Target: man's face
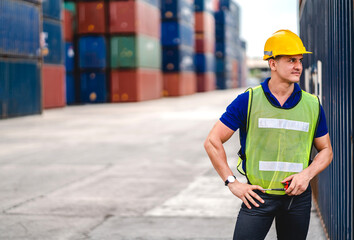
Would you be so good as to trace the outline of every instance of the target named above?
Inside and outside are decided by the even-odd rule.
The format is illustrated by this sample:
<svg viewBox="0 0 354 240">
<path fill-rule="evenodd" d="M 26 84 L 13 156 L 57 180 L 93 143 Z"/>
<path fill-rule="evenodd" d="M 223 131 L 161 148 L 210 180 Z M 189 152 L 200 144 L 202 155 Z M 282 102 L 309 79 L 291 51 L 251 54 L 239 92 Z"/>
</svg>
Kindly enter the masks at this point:
<svg viewBox="0 0 354 240">
<path fill-rule="evenodd" d="M 276 71 L 279 77 L 284 80 L 291 83 L 299 82 L 300 81 L 300 77 L 302 73 L 303 67 L 302 65 L 303 55 L 301 54 L 297 55 L 287 56 L 282 56 L 279 58 L 275 60 Z"/>
</svg>

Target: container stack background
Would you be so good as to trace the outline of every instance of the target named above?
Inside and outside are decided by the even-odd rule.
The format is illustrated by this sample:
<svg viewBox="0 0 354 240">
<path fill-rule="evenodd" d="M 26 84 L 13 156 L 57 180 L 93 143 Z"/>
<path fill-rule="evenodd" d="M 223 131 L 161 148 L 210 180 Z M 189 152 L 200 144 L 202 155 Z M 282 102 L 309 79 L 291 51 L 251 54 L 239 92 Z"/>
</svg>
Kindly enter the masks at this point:
<svg viewBox="0 0 354 240">
<path fill-rule="evenodd" d="M 95 0 L 91 1 L 81 0 L 45 0 L 41 1 L 1 0 L 0 52 L 2 81 L 1 96 L 1 116 L 6 117 L 40 113 L 44 109 L 84 103 L 131 102 L 155 99 L 165 96 L 180 96 L 207 91 L 245 86 L 245 45 L 239 38 L 239 6 L 231 0 L 133 0 L 126 1 L 116 0 Z M 30 72 L 16 71 L 16 69 L 26 69 L 24 65 L 28 67 Z M 15 84 L 10 78 L 20 79 Z M 23 86 L 19 82 L 24 81 Z"/>
<path fill-rule="evenodd" d="M 215 57 L 214 53 L 215 49 L 215 28 L 214 7 L 215 5 L 213 0 L 195 0 L 194 4 L 195 8 L 195 56 L 194 61 L 196 66 L 197 80 L 197 91 L 202 92 L 214 90 L 216 86 L 215 69 Z"/>
<path fill-rule="evenodd" d="M 39 38 L 42 27 L 41 6 L 39 1 L 24 1 L 0 0 L 0 118 L 4 118 L 20 116 L 32 114 L 37 114 L 42 112 L 41 92 L 41 67 L 42 63 L 40 55 L 40 43 Z"/>
<path fill-rule="evenodd" d="M 195 43 L 194 30 L 195 23 L 194 18 L 194 4 L 193 0 L 161 0 L 161 34 L 162 56 L 163 84 L 164 94 L 166 96 L 179 96 L 192 94 L 196 92 L 196 77 L 194 59 L 194 47 Z"/>
<path fill-rule="evenodd" d="M 158 7 L 158 2 L 152 0 L 150 1 L 137 0 L 135 1 L 109 1 L 109 31 L 111 35 L 110 42 L 110 46 L 111 88 L 110 93 L 112 102 L 139 101 L 160 98 L 162 93 L 161 57 L 160 34 L 160 11 Z"/>
<path fill-rule="evenodd" d="M 239 34 L 240 24 L 240 10 L 238 5 L 234 2 L 230 0 L 220 0 L 219 5 L 219 10 L 215 14 L 215 30 L 216 42 L 215 46 L 216 66 L 216 84 L 218 89 L 227 89 L 242 86 L 241 81 L 240 74 L 242 77 L 242 68 L 238 67 L 243 65 L 242 53 L 239 52 L 242 51 L 240 36 Z"/>
<path fill-rule="evenodd" d="M 107 17 L 108 13 L 107 2 L 101 0 L 99 1 L 76 1 L 76 5 L 77 33 L 75 37 L 76 53 L 76 61 L 77 65 L 76 79 L 74 79 L 80 83 L 76 84 L 79 88 L 77 99 L 79 99 L 81 103 L 102 103 L 107 102 L 108 96 L 107 97 L 108 61 L 107 51 L 109 39 L 107 39 Z"/>
<path fill-rule="evenodd" d="M 65 90 L 65 77 L 64 54 L 64 41 L 62 29 L 62 4 L 61 0 L 42 0 L 43 20 L 43 31 L 41 35 L 41 41 L 43 41 L 43 58 L 44 62 L 42 71 L 43 81 L 43 107 L 46 108 L 63 107 L 66 105 Z"/>
</svg>

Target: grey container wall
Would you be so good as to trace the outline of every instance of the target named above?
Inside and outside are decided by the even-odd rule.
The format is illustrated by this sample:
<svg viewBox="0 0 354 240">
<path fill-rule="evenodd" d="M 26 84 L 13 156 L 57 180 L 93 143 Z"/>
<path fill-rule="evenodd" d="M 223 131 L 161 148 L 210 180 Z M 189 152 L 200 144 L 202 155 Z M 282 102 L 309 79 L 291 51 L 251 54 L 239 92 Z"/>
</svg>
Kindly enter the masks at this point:
<svg viewBox="0 0 354 240">
<path fill-rule="evenodd" d="M 353 140 L 353 109 L 354 105 L 353 98 L 353 75 L 354 57 L 353 1 L 343 0 L 309 0 L 301 2 L 300 11 L 300 35 L 307 49 L 314 54 L 304 55 L 304 69 L 308 69 L 310 74 L 312 73 L 318 76 L 320 65 L 318 61 L 322 62 L 322 85 L 319 80 L 307 85 L 316 92 L 321 94 L 322 104 L 326 113 L 328 126 L 334 153 L 332 164 L 318 176 L 318 190 L 317 201 L 328 235 L 329 239 L 353 239 Z M 302 78 L 303 88 L 307 84 Z"/>
</svg>

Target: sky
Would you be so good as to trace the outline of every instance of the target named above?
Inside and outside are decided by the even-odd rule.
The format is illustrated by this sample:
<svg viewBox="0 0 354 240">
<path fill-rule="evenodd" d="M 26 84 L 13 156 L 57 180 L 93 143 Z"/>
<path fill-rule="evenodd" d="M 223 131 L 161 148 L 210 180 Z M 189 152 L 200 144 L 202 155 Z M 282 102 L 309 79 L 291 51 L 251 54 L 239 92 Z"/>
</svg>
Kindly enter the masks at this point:
<svg viewBox="0 0 354 240">
<path fill-rule="evenodd" d="M 249 58 L 263 58 L 264 45 L 267 39 L 276 31 L 282 29 L 287 29 L 292 31 L 298 35 L 298 0 L 235 0 L 241 8 L 241 38 L 247 42 L 247 46 L 246 53 Z"/>
</svg>

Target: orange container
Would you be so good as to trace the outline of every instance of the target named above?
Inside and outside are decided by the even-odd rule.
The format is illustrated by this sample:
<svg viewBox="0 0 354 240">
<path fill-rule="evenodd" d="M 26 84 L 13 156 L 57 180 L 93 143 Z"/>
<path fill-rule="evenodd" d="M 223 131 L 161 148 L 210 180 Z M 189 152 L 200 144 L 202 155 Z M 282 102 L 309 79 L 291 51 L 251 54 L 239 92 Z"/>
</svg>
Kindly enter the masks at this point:
<svg viewBox="0 0 354 240">
<path fill-rule="evenodd" d="M 77 5 L 77 17 L 78 29 L 78 33 L 105 33 L 105 4 L 102 0 L 102 2 L 78 2 Z"/>
<path fill-rule="evenodd" d="M 232 88 L 236 88 L 239 87 L 238 70 L 238 61 L 234 59 L 232 61 L 232 69 L 231 73 L 232 85 L 231 83 Z"/>
<path fill-rule="evenodd" d="M 110 33 L 118 33 L 143 34 L 154 37 L 160 38 L 160 12 L 157 8 L 142 1 L 111 1 L 109 6 L 110 20 L 109 25 L 109 29 Z"/>
<path fill-rule="evenodd" d="M 206 72 L 208 73 L 198 74 L 197 75 L 197 91 L 200 92 L 204 92 L 211 91 L 216 89 L 216 77 L 214 72 Z"/>
<path fill-rule="evenodd" d="M 42 69 L 43 87 L 43 105 L 44 109 L 59 107 L 63 107 L 66 105 L 65 102 L 66 97 L 65 92 L 65 65 L 54 65 L 44 64 Z"/>
<path fill-rule="evenodd" d="M 69 10 L 64 9 L 64 22 L 63 27 L 64 37 L 64 41 L 68 42 L 72 42 L 73 40 L 73 27 L 74 21 L 73 17 L 72 12 L 68 11 Z"/>
<path fill-rule="evenodd" d="M 215 51 L 215 35 L 210 36 L 206 35 L 203 33 L 195 33 L 195 49 L 196 53 L 214 53 Z"/>
<path fill-rule="evenodd" d="M 164 92 L 164 96 L 178 96 L 189 95 L 195 93 L 197 88 L 196 75 L 194 72 L 180 72 L 176 73 L 164 73 L 163 76 L 164 87 L 163 85 Z"/>
<path fill-rule="evenodd" d="M 111 73 L 111 102 L 134 102 L 155 99 L 159 99 L 162 95 L 162 76 L 160 70 L 150 69 L 143 69 L 139 69 L 129 70 L 113 70 Z"/>
<path fill-rule="evenodd" d="M 215 19 L 213 15 L 211 13 L 207 12 L 203 11 L 205 12 L 195 12 L 195 32 L 200 33 L 204 33 L 204 34 L 209 36 L 211 35 L 215 35 Z"/>
</svg>

